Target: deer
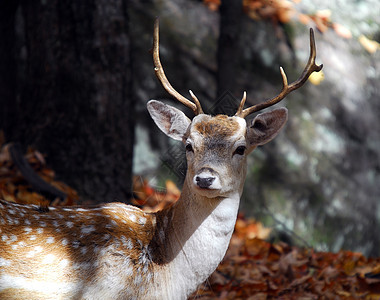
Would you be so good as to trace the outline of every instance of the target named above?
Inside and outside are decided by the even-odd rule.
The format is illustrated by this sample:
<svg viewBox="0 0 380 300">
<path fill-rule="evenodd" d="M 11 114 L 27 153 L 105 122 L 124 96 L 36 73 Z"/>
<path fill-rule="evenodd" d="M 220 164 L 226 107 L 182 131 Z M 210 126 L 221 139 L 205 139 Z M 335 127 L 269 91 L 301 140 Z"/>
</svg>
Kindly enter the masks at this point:
<svg viewBox="0 0 380 300">
<path fill-rule="evenodd" d="M 159 25 L 156 19 L 153 37 L 153 57 L 155 73 L 165 90 L 175 99 L 193 111 L 195 115 L 191 120 L 179 109 L 159 101 L 149 100 L 147 108 L 155 124 L 168 136 L 184 144 L 188 168 L 179 200 L 170 206 L 158 212 L 145 212 L 137 207 L 117 202 L 91 206 L 50 207 L 41 211 L 37 205 L 24 205 L 0 200 L 0 299 L 187 299 L 212 273 L 224 257 L 234 229 L 247 170 L 247 155 L 256 148 L 272 140 L 284 126 L 288 117 L 287 109 L 283 107 L 259 114 L 248 124 L 245 117 L 280 102 L 289 93 L 301 87 L 312 73 L 320 71 L 323 65 L 315 64 L 316 50 L 313 33 L 310 29 L 310 54 L 308 62 L 300 78 L 289 85 L 284 70 L 280 68 L 283 84 L 282 90 L 276 97 L 245 109 L 246 91 L 234 116 L 220 115 L 212 116 L 204 113 L 197 97 L 190 90 L 191 100 L 183 96 L 171 86 L 165 74 L 159 57 Z"/>
</svg>

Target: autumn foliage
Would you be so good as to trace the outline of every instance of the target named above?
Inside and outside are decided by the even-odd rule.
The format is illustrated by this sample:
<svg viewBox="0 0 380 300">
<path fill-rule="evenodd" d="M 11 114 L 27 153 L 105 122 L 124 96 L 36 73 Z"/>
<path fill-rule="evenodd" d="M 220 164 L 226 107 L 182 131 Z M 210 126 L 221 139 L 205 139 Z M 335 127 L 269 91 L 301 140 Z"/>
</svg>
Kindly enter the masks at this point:
<svg viewBox="0 0 380 300">
<path fill-rule="evenodd" d="M 290 246 L 284 243 L 272 244 L 264 240 L 270 235 L 270 229 L 265 228 L 261 223 L 245 218 L 241 213 L 237 220 L 234 232 L 226 256 L 215 272 L 210 277 L 190 298 L 191 299 L 311 299 L 380 299 L 380 258 L 366 258 L 361 254 L 348 251 L 341 251 L 337 253 L 317 252 L 312 249 L 305 249 Z M 36 192 L 25 180 L 12 162 L 9 152 L 9 145 L 4 145 L 0 151 L 0 197 L 12 202 L 41 204 L 48 200 Z M 173 182 L 167 181 L 165 189 L 158 190 L 149 185 L 148 181 L 135 176 L 135 198 L 132 202 L 147 211 L 155 211 L 173 203 L 178 200 L 180 192 Z M 76 192 L 65 184 L 56 180 L 53 171 L 47 167 L 44 157 L 38 151 L 29 149 L 25 156 L 37 174 L 50 183 L 70 196 L 65 205 L 76 204 L 78 199 Z M 56 202 L 52 205 L 59 205 L 63 203 Z"/>
<path fill-rule="evenodd" d="M 257 224 L 240 216 L 227 253 L 219 267 L 193 296 L 194 299 L 309 299 L 380 299 L 380 259 L 367 259 L 361 254 L 348 251 L 341 251 L 337 253 L 317 252 L 312 249 L 302 249 L 282 243 L 276 244 L 271 244 L 255 236 L 261 234 L 253 224 Z"/>
<path fill-rule="evenodd" d="M 0 145 L 0 198 L 11 202 L 15 202 L 25 204 L 47 205 L 51 202 L 46 198 L 35 190 L 24 178 L 20 171 L 12 161 L 10 151 L 10 144 L 4 145 Z M 47 166 L 44 156 L 38 151 L 31 148 L 28 148 L 25 158 L 34 170 L 42 179 L 63 192 L 68 196 L 62 201 L 55 199 L 52 204 L 55 205 L 72 205 L 76 204 L 79 198 L 77 192 L 66 184 L 60 181 L 55 178 L 55 172 Z"/>
<path fill-rule="evenodd" d="M 346 39 L 350 39 L 353 37 L 351 31 L 343 25 L 333 21 L 332 11 L 328 9 L 321 9 L 311 13 L 300 12 L 295 5 L 302 0 L 270 0 L 241 0 L 242 2 L 243 10 L 247 16 L 256 21 L 263 20 L 269 21 L 274 24 L 285 24 L 291 21 L 299 22 L 309 27 L 313 26 L 317 28 L 319 32 L 324 33 L 332 29 L 338 36 Z M 361 34 L 358 38 L 359 42 L 368 53 L 374 53 L 380 49 L 380 43 L 377 42 L 368 38 Z M 211 11 L 217 11 L 221 4 L 221 0 L 203 0 L 203 2 Z"/>
<path fill-rule="evenodd" d="M 340 24 L 336 23 L 331 20 L 331 11 L 327 9 L 319 10 L 311 14 L 302 13 L 298 11 L 295 4 L 302 0 L 293 1 L 285 0 L 273 0 L 269 1 L 265 0 L 242 0 L 243 11 L 253 20 L 268 20 L 275 24 L 283 23 L 284 24 L 289 22 L 292 20 L 296 20 L 306 25 L 310 24 L 314 24 L 321 33 L 325 32 L 330 28 L 336 31 L 336 33 L 345 38 L 351 38 L 352 36 L 350 31 Z M 205 5 L 214 11 L 218 10 L 221 4 L 221 0 L 204 0 Z"/>
</svg>

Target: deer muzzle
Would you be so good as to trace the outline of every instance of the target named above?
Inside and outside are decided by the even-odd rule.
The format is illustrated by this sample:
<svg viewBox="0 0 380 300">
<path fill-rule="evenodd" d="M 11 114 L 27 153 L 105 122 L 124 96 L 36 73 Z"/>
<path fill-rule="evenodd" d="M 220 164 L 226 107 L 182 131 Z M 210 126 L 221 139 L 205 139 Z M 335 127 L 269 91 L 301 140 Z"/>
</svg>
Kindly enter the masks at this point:
<svg viewBox="0 0 380 300">
<path fill-rule="evenodd" d="M 209 168 L 203 168 L 194 176 L 193 181 L 194 185 L 198 188 L 202 189 L 217 190 L 221 189 L 221 185 L 219 177 L 217 173 L 213 169 Z"/>
</svg>

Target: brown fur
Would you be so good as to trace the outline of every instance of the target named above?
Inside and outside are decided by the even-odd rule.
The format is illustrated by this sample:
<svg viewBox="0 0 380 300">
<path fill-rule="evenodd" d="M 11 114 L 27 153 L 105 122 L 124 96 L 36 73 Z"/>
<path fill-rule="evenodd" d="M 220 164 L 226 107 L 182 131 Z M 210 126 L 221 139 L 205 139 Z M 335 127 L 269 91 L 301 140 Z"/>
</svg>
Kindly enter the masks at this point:
<svg viewBox="0 0 380 300">
<path fill-rule="evenodd" d="M 202 135 L 207 136 L 211 136 L 220 138 L 224 138 L 229 136 L 233 136 L 239 128 L 239 123 L 232 118 L 225 115 L 218 115 L 207 120 L 208 121 L 203 120 L 196 124 L 195 125 L 195 129 Z"/>
</svg>

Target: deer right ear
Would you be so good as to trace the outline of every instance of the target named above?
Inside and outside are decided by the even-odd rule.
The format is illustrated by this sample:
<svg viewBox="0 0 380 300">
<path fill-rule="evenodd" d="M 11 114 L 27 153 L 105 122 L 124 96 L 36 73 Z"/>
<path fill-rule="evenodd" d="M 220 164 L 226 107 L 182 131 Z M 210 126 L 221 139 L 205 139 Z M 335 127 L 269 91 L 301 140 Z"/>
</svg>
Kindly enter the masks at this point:
<svg viewBox="0 0 380 300">
<path fill-rule="evenodd" d="M 147 103 L 147 108 L 152 118 L 158 127 L 168 136 L 176 140 L 180 140 L 180 142 L 187 131 L 191 121 L 183 112 L 178 109 L 155 100 L 152 100 Z"/>
<path fill-rule="evenodd" d="M 257 146 L 265 144 L 270 141 L 278 134 L 285 124 L 287 120 L 288 116 L 288 112 L 286 108 L 280 108 L 272 111 L 260 114 L 255 117 L 251 124 L 248 128 L 247 133 L 247 139 L 249 143 L 249 149 L 253 149 Z"/>
</svg>

